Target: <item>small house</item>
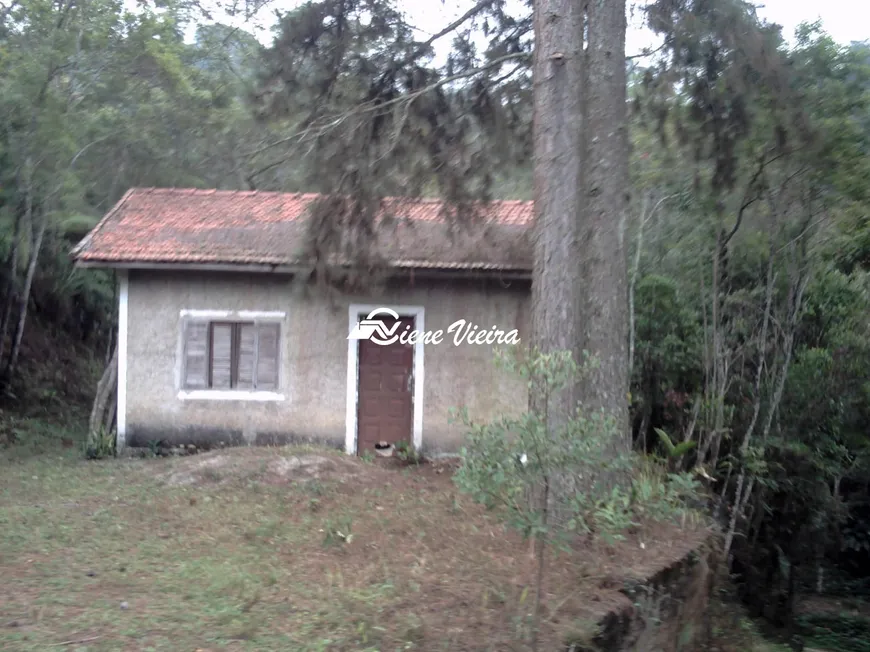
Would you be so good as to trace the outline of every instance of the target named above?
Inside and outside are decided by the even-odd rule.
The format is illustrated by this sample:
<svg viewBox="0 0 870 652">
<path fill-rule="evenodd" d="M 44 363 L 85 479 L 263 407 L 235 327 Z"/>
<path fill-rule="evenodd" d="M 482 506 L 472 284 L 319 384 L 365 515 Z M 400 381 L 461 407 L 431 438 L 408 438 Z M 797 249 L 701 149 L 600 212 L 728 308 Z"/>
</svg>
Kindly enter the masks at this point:
<svg viewBox="0 0 870 652">
<path fill-rule="evenodd" d="M 304 249 L 309 208 L 318 195 L 247 191 L 132 188 L 71 252 L 78 266 L 113 269 L 119 280 L 117 428 L 119 446 L 148 446 L 152 442 L 199 446 L 315 442 L 341 448 L 352 454 L 374 449 L 377 443 L 406 441 L 428 454 L 456 452 L 464 430 L 450 419 L 450 408 L 465 406 L 473 418 L 485 419 L 526 408 L 526 385 L 495 368 L 492 349 L 527 339 L 530 320 L 531 248 L 529 233 L 534 213 L 530 201 L 496 201 L 486 205 L 479 223 L 454 233 L 442 217 L 442 204 L 435 200 L 393 200 L 395 218 L 379 227 L 376 242 L 387 269 L 386 279 L 370 292 L 326 293 L 310 281 L 311 266 Z"/>
</svg>

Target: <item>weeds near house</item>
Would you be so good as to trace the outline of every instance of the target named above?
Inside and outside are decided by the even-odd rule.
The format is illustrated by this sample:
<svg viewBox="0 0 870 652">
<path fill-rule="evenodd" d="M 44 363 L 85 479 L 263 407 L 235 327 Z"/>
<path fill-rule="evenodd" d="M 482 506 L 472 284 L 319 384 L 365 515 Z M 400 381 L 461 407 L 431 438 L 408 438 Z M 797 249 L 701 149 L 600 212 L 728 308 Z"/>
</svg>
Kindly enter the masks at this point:
<svg viewBox="0 0 870 652">
<path fill-rule="evenodd" d="M 398 459 L 403 462 L 410 465 L 418 465 L 423 463 L 424 459 L 422 453 L 417 450 L 410 442 L 404 441 L 400 441 L 395 444 L 395 453 Z"/>
<path fill-rule="evenodd" d="M 99 460 L 114 457 L 116 453 L 116 439 L 114 431 L 101 428 L 90 436 L 84 447 L 84 454 L 86 459 L 95 460 Z"/>
<path fill-rule="evenodd" d="M 149 440 L 147 444 L 150 457 L 155 457 L 159 456 L 160 451 L 164 444 L 162 440 Z"/>
</svg>

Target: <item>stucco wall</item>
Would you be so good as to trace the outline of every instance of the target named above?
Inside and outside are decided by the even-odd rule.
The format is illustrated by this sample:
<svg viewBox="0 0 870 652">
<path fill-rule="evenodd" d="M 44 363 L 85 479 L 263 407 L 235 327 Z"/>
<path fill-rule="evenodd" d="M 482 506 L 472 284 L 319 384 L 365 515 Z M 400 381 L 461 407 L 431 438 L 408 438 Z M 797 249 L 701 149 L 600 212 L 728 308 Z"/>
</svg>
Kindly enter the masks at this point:
<svg viewBox="0 0 870 652">
<path fill-rule="evenodd" d="M 126 444 L 143 447 L 153 440 L 202 445 L 299 441 L 316 441 L 344 447 L 346 426 L 348 309 L 351 303 L 424 306 L 426 330 L 446 329 L 457 319 L 467 319 L 482 327 L 518 328 L 522 339 L 528 338 L 529 284 L 508 286 L 486 281 L 395 283 L 379 295 L 329 297 L 313 288 L 302 288 L 287 277 L 217 273 L 131 272 L 129 276 L 126 402 Z M 182 310 L 281 311 L 288 313 L 282 327 L 280 381 L 285 400 L 277 402 L 183 400 L 179 398 Z M 463 344 L 457 347 L 446 337 L 442 343 L 424 347 L 423 449 L 430 452 L 449 452 L 459 449 L 463 428 L 447 422 L 449 408 L 466 405 L 473 417 L 486 418 L 508 411 L 523 410 L 527 402 L 525 385 L 495 368 L 492 362 L 492 346 Z"/>
</svg>

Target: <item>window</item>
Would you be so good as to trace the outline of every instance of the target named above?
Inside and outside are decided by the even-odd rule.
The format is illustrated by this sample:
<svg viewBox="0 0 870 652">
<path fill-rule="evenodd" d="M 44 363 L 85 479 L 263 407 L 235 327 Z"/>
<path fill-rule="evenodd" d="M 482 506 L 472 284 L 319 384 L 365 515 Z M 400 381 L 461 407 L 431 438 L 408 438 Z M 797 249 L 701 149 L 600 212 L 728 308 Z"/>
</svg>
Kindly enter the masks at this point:
<svg viewBox="0 0 870 652">
<path fill-rule="evenodd" d="M 278 369 L 280 328 L 279 323 L 214 321 L 188 321 L 185 325 L 184 348 L 184 367 L 182 377 L 182 388 L 186 390 L 219 389 L 274 391 L 278 389 Z"/>
</svg>

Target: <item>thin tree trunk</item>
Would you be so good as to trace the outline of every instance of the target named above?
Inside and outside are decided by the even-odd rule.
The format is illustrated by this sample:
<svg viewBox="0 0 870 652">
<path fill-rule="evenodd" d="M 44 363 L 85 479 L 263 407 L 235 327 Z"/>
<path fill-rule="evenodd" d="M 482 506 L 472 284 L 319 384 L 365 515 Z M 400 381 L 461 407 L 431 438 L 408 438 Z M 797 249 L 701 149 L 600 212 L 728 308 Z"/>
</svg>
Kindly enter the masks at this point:
<svg viewBox="0 0 870 652">
<path fill-rule="evenodd" d="M 766 276 L 767 284 L 764 311 L 761 332 L 758 343 L 758 357 L 754 392 L 755 392 L 753 413 L 752 417 L 740 446 L 740 457 L 744 461 L 748 451 L 750 442 L 761 410 L 761 388 L 766 356 L 767 338 L 771 314 L 775 278 L 774 269 L 774 257 L 773 238 L 771 233 L 771 243 Z M 734 504 L 724 545 L 724 555 L 730 566 L 730 550 L 738 521 L 742 514 L 743 507 L 751 494 L 752 484 L 751 480 L 744 499 L 743 491 L 746 471 L 742 464 L 738 477 Z"/>
<path fill-rule="evenodd" d="M 635 344 L 636 340 L 635 290 L 644 243 L 645 226 L 654 216 L 661 205 L 667 200 L 677 196 L 672 194 L 659 199 L 648 213 L 647 208 L 650 199 L 645 195 L 639 221 L 636 249 L 629 279 L 629 365 L 629 380 L 634 370 Z"/>
<path fill-rule="evenodd" d="M 704 452 L 706 439 L 704 435 L 705 425 L 708 429 L 711 423 L 710 406 L 710 394 L 711 372 L 712 368 L 711 361 L 710 331 L 708 320 L 708 307 L 704 266 L 702 262 L 699 276 L 699 294 L 701 305 L 703 344 L 702 350 L 704 377 L 702 388 L 702 402 L 704 414 L 698 443 L 697 464 L 701 465 L 704 461 Z"/>
<path fill-rule="evenodd" d="M 21 213 L 16 210 L 16 214 L 10 251 L 6 266 L 8 274 L 5 287 L 3 312 L 0 318 L 0 361 L 5 353 L 5 345 L 12 313 L 12 308 L 15 300 L 18 271 L 21 234 L 23 219 Z"/>
<path fill-rule="evenodd" d="M 585 177 L 582 218 L 580 229 L 580 259 L 582 266 L 581 347 L 597 358 L 600 363 L 582 382 L 581 397 L 588 409 L 599 410 L 615 419 L 619 432 L 613 444 L 615 454 L 628 452 L 631 447 L 628 407 L 629 379 L 628 285 L 625 234 L 629 189 L 625 50 L 626 26 L 625 0 L 594 0 L 587 3 L 588 27 L 586 85 L 586 120 L 583 126 Z"/>
<path fill-rule="evenodd" d="M 31 230 L 30 248 L 28 265 L 20 295 L 18 305 L 19 311 L 8 359 L 2 374 L 2 385 L 7 388 L 15 373 L 19 356 L 25 328 L 31 288 L 37 267 L 38 260 L 49 217 L 43 215 L 36 225 L 33 213 L 31 190 L 28 190 L 28 205 L 27 212 L 30 216 Z"/>
<path fill-rule="evenodd" d="M 802 307 L 802 299 L 809 277 L 801 272 L 792 287 L 788 310 L 788 314 L 784 331 L 783 354 L 783 360 L 778 371 L 775 388 L 766 415 L 765 422 L 762 432 L 762 441 L 766 442 L 769 436 L 774 417 L 779 407 L 790 367 L 790 362 L 792 357 L 794 340 Z M 741 469 L 734 506 L 725 543 L 725 554 L 730 563 L 729 553 L 736 526 L 736 521 L 740 516 L 751 495 L 754 484 L 755 478 L 750 478 L 746 492 L 741 494 L 742 487 L 745 471 Z M 741 451 L 744 455 L 749 446 L 746 438 L 741 447 Z M 769 271 L 768 301 L 770 297 L 772 281 Z"/>
<path fill-rule="evenodd" d="M 116 328 L 110 328 L 107 337 L 107 344 L 106 351 L 104 357 L 104 366 L 110 364 L 111 357 L 115 348 L 115 339 L 116 337 L 115 332 Z M 117 297 L 115 297 L 113 302 L 117 303 Z"/>
<path fill-rule="evenodd" d="M 644 402 L 642 410 L 642 415 L 638 435 L 639 443 L 638 448 L 643 454 L 647 454 L 648 440 L 647 436 L 651 415 L 650 398 L 648 394 L 644 398 Z"/>
<path fill-rule="evenodd" d="M 112 418 L 111 413 L 107 418 L 106 411 L 107 405 L 117 385 L 118 359 L 118 347 L 115 346 L 110 362 L 106 367 L 100 380 L 97 385 L 97 389 L 89 421 L 89 439 L 97 435 L 101 427 L 104 426 L 106 421 Z"/>
<path fill-rule="evenodd" d="M 793 352 L 794 339 L 802 306 L 802 300 L 809 277 L 801 276 L 797 282 L 790 308 L 790 313 L 786 331 L 784 335 L 783 352 L 784 357 L 774 393 L 763 430 L 763 440 L 766 441 L 769 436 L 774 416 L 780 403 L 788 373 Z"/>
<path fill-rule="evenodd" d="M 544 581 L 546 561 L 546 548 L 548 543 L 547 530 L 549 513 L 548 508 L 550 488 L 548 481 L 545 477 L 543 488 L 541 504 L 542 516 L 542 533 L 536 536 L 537 548 L 536 571 L 536 589 L 531 646 L 532 652 L 537 652 L 541 617 L 543 603 Z"/>
<path fill-rule="evenodd" d="M 717 222 L 717 233 L 713 263 L 712 296 L 712 317 L 711 321 L 713 349 L 713 372 L 714 384 L 713 401 L 714 417 L 713 428 L 709 444 L 712 449 L 721 436 L 725 426 L 724 419 L 725 382 L 724 363 L 724 346 L 722 341 L 721 306 L 720 302 L 721 282 L 721 240 L 722 232 L 718 225 L 721 221 Z M 711 468 L 715 470 L 715 463 L 711 460 Z"/>
<path fill-rule="evenodd" d="M 109 365 L 117 345 L 117 329 L 118 307 L 119 303 L 118 298 L 118 291 L 119 283 L 116 275 L 113 273 L 112 294 L 112 319 L 108 330 L 107 343 L 104 359 L 104 367 Z"/>
<path fill-rule="evenodd" d="M 636 320 L 635 311 L 635 288 L 639 271 L 639 267 L 642 254 L 643 246 L 644 227 L 647 220 L 646 211 L 649 197 L 645 195 L 640 215 L 635 253 L 629 281 L 629 360 L 628 364 L 630 377 L 634 370 L 635 338 L 635 324 Z"/>
<path fill-rule="evenodd" d="M 703 313 L 705 340 L 705 389 L 708 414 L 706 419 L 708 427 L 707 437 L 699 437 L 697 464 L 704 464 L 710 447 L 717 434 L 717 428 L 721 427 L 719 424 L 717 404 L 719 397 L 718 383 L 719 377 L 719 357 L 718 352 L 720 331 L 718 326 L 719 312 L 718 304 L 719 298 L 719 240 L 717 235 L 712 262 L 712 273 L 710 297 L 710 320 L 707 322 L 707 306 L 703 305 Z M 702 274 L 702 301 L 704 296 L 703 272 Z"/>
</svg>

